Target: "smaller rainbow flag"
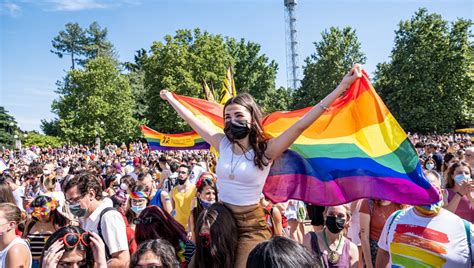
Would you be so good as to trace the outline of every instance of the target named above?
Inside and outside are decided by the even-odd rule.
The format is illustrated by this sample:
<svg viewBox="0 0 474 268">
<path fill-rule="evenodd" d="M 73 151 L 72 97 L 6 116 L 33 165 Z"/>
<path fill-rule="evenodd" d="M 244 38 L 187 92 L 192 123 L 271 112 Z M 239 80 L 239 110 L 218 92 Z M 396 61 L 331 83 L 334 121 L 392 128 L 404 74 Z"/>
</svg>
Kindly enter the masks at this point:
<svg viewBox="0 0 474 268">
<path fill-rule="evenodd" d="M 164 134 L 156 131 L 144 125 L 143 124 L 140 128 L 148 143 L 151 150 L 196 150 L 209 149 L 210 145 L 203 140 L 196 132 L 189 132 L 177 134 Z"/>
</svg>

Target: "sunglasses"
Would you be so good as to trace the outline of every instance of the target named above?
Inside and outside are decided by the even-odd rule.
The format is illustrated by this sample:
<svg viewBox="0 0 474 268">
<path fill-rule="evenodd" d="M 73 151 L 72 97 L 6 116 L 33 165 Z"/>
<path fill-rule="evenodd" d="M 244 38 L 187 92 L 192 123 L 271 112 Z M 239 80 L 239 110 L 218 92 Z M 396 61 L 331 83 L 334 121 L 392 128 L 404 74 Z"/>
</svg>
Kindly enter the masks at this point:
<svg viewBox="0 0 474 268">
<path fill-rule="evenodd" d="M 140 224 L 151 224 L 155 218 L 151 217 L 140 217 L 138 218 L 133 220 L 133 222 L 135 225 Z"/>
<path fill-rule="evenodd" d="M 85 232 L 81 234 L 75 233 L 69 233 L 67 234 L 62 238 L 65 246 L 69 248 L 73 248 L 77 246 L 80 242 L 81 243 L 86 247 L 90 245 L 90 234 L 87 232 Z"/>
</svg>

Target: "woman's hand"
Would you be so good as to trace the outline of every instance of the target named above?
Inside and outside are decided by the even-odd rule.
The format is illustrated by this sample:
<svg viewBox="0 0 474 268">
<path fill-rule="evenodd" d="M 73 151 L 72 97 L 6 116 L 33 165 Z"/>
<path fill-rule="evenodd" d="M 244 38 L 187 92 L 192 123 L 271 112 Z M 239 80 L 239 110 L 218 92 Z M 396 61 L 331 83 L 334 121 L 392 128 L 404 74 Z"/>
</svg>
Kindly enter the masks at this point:
<svg viewBox="0 0 474 268">
<path fill-rule="evenodd" d="M 459 185 L 459 191 L 458 191 L 461 195 L 465 196 L 466 195 L 472 191 L 472 188 L 470 182 L 466 180 L 463 180 Z"/>
<path fill-rule="evenodd" d="M 65 251 L 63 242 L 60 238 L 60 240 L 55 241 L 45 253 L 44 252 L 45 256 L 43 256 L 42 267 L 47 267 L 45 268 L 52 267 L 57 267 L 59 262 L 61 259 Z"/>
<path fill-rule="evenodd" d="M 105 249 L 105 245 L 104 243 L 98 234 L 92 232 L 88 233 L 90 234 L 91 246 L 94 258 L 94 261 L 96 265 L 95 267 L 107 267 L 106 254 Z"/>
<path fill-rule="evenodd" d="M 170 99 L 170 98 L 172 95 L 173 94 L 166 89 L 164 89 L 160 91 L 160 96 L 163 100 L 167 100 Z"/>
<path fill-rule="evenodd" d="M 354 64 L 351 70 L 345 75 L 340 84 L 346 89 L 347 88 L 357 79 L 361 77 L 362 77 L 362 65 L 360 64 Z"/>
</svg>

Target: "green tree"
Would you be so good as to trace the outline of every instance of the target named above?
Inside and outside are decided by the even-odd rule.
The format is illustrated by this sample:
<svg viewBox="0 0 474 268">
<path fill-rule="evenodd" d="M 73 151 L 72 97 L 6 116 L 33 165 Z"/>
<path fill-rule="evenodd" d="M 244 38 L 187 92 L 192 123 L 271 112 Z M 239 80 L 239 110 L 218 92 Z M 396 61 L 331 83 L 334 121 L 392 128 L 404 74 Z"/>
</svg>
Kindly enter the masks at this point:
<svg viewBox="0 0 474 268">
<path fill-rule="evenodd" d="M 159 90 L 166 88 L 179 94 L 199 98 L 205 98 L 201 83 L 204 79 L 213 88 L 217 99 L 223 85 L 225 73 L 229 66 L 233 67 L 237 93 L 248 92 L 254 96 L 257 102 L 268 112 L 283 106 L 285 101 L 275 102 L 275 98 L 288 95 L 285 90 L 275 90 L 275 80 L 277 68 L 277 64 L 260 52 L 260 45 L 242 39 L 238 41 L 233 38 L 210 34 L 199 29 L 192 30 L 178 30 L 174 36 L 167 35 L 162 42 L 154 42 L 148 55 L 143 51 L 138 53 L 134 63 L 127 63 L 127 68 L 134 70 L 140 69 L 144 70 L 144 83 L 145 97 L 142 107 L 147 107 L 146 117 L 151 127 L 163 132 L 175 133 L 190 130 L 189 126 L 179 118 L 172 108 L 159 97 Z"/>
<path fill-rule="evenodd" d="M 66 29 L 60 31 L 58 36 L 54 37 L 52 41 L 52 45 L 54 49 L 50 51 L 55 54 L 60 58 L 63 58 L 64 55 L 71 55 L 71 69 L 75 69 L 75 63 L 79 62 L 79 56 L 83 55 L 85 51 L 85 46 L 87 41 L 86 37 L 85 32 L 78 23 L 67 23 L 65 26 Z"/>
<path fill-rule="evenodd" d="M 145 49 L 141 49 L 136 51 L 136 55 L 134 57 L 134 62 L 127 62 L 123 63 L 124 67 L 130 72 L 127 75 L 129 79 L 133 97 L 134 97 L 134 117 L 147 123 L 146 114 L 148 107 L 147 97 L 145 85 L 145 73 L 144 66 L 148 59 L 148 55 Z"/>
<path fill-rule="evenodd" d="M 269 104 L 264 108 L 265 113 L 270 113 L 278 111 L 287 111 L 291 110 L 291 105 L 293 104 L 292 95 L 292 89 L 289 89 L 282 87 L 279 88 L 270 92 L 269 95 L 268 99 L 271 100 Z"/>
<path fill-rule="evenodd" d="M 251 42 L 246 42 L 243 38 L 239 41 L 233 38 L 227 38 L 226 44 L 231 57 L 235 60 L 234 71 L 234 76 L 237 92 L 238 93 L 248 92 L 255 98 L 257 103 L 262 107 L 265 112 L 271 111 L 278 107 L 278 105 L 275 106 L 275 101 L 280 101 L 275 99 L 280 94 L 284 91 L 277 92 L 275 86 L 275 82 L 278 66 L 274 60 L 270 60 L 265 54 L 261 54 L 261 47 L 259 44 Z"/>
<path fill-rule="evenodd" d="M 44 133 L 46 135 L 58 137 L 60 136 L 60 133 L 59 120 L 56 118 L 49 121 L 44 119 L 41 120 L 41 124 L 40 127 L 41 129 Z"/>
<path fill-rule="evenodd" d="M 133 101 L 132 92 L 127 77 L 121 74 L 115 61 L 109 58 L 100 56 L 90 60 L 85 66 L 84 70 L 70 70 L 63 82 L 58 84 L 59 88 L 57 92 L 61 97 L 53 102 L 52 108 L 59 118 L 59 124 L 62 134 L 66 140 L 76 142 L 88 144 L 93 144 L 96 137 L 101 137 L 104 142 L 121 142 L 138 137 L 139 133 L 138 127 L 139 123 L 133 116 Z"/>
<path fill-rule="evenodd" d="M 471 20 L 459 19 L 450 24 L 439 15 L 434 13 L 430 13 L 425 9 L 419 9 L 410 20 L 401 21 L 395 37 L 395 44 L 391 54 L 391 61 L 379 64 L 376 71 L 375 86 L 391 112 L 402 126 L 407 130 L 425 133 L 430 132 L 448 132 L 453 130 L 456 126 L 473 123 L 474 107 L 473 55 L 474 49 L 469 40 L 472 36 L 470 30 L 472 24 Z"/>
<path fill-rule="evenodd" d="M 204 98 L 204 93 L 200 84 L 203 79 L 215 85 L 221 85 L 227 66 L 232 65 L 233 60 L 227 50 L 222 36 L 218 35 L 212 35 L 207 32 L 202 32 L 198 29 L 192 30 L 178 30 L 174 36 L 166 35 L 163 42 L 154 42 L 151 48 L 151 52 L 146 63 L 144 64 L 146 97 L 148 109 L 146 115 L 151 127 L 163 132 L 175 133 L 190 130 L 186 123 L 180 119 L 170 105 L 161 99 L 159 95 L 160 90 L 166 88 L 178 94 L 200 98 Z"/>
<path fill-rule="evenodd" d="M 93 22 L 86 31 L 86 36 L 84 50 L 84 54 L 86 59 L 82 61 L 82 64 L 85 64 L 89 59 L 93 59 L 100 56 L 102 57 L 117 58 L 117 54 L 112 43 L 108 39 L 108 32 L 107 28 L 102 28 L 97 22 Z"/>
<path fill-rule="evenodd" d="M 65 143 L 60 138 L 47 135 L 42 135 L 38 133 L 34 132 L 29 132 L 27 137 L 25 138 L 23 142 L 23 146 L 26 147 L 37 146 L 41 148 L 48 148 L 46 147 L 57 148 L 63 146 Z"/>
<path fill-rule="evenodd" d="M 7 110 L 2 106 L 0 106 L 0 146 L 10 147 L 13 146 L 14 142 L 14 133 L 16 133 L 18 129 L 17 123 L 14 118 L 14 117 L 9 114 Z"/>
<path fill-rule="evenodd" d="M 364 64 L 366 60 L 365 54 L 361 51 L 361 45 L 357 38 L 356 31 L 350 27 L 345 27 L 341 29 L 332 26 L 329 30 L 325 30 L 322 34 L 322 40 L 314 43 L 316 51 L 312 55 L 305 59 L 304 76 L 301 82 L 301 87 L 294 92 L 294 98 L 293 109 L 302 108 L 313 105 L 320 101 L 336 87 L 344 76 L 354 63 L 359 63 Z"/>
</svg>

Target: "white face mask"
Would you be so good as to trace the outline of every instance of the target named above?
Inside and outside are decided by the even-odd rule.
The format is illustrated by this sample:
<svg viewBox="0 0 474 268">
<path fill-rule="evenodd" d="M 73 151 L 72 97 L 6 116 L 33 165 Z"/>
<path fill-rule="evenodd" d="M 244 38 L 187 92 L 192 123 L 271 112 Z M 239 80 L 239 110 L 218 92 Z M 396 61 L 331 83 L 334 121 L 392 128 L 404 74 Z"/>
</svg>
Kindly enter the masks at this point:
<svg viewBox="0 0 474 268">
<path fill-rule="evenodd" d="M 127 191 L 128 189 L 128 185 L 124 183 L 121 183 L 120 185 L 120 189 L 124 191 Z"/>
<path fill-rule="evenodd" d="M 462 183 L 462 181 L 469 181 L 472 179 L 466 175 L 462 174 L 460 174 L 454 177 L 454 179 L 455 183 L 458 184 Z"/>
<path fill-rule="evenodd" d="M 432 170 L 434 168 L 434 164 L 433 163 L 430 163 L 426 164 L 426 169 L 428 170 Z"/>
</svg>

